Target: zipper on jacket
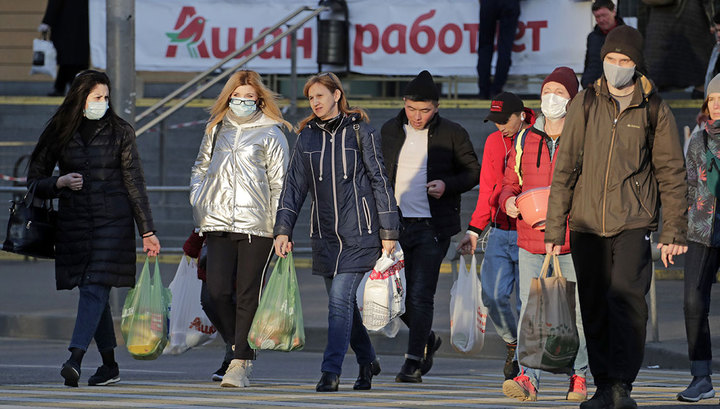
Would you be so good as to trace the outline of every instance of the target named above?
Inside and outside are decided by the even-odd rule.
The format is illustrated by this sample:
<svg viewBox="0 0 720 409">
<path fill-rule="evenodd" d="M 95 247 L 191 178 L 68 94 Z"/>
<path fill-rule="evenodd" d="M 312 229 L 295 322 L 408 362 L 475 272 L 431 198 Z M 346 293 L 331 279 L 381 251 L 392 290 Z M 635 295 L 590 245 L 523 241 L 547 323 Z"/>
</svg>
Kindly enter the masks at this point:
<svg viewBox="0 0 720 409">
<path fill-rule="evenodd" d="M 635 186 L 637 191 L 636 196 L 641 206 L 650 217 L 652 218 L 652 214 L 645 205 L 642 200 L 640 196 L 640 185 L 638 181 L 633 178 L 633 182 Z"/>
<path fill-rule="evenodd" d="M 355 177 L 352 178 L 353 182 L 354 197 L 357 219 L 358 231 L 358 235 L 362 235 L 362 230 L 360 214 L 359 209 L 360 204 L 358 201 L 358 193 L 356 179 Z M 354 166 L 353 175 L 357 175 L 357 167 L 359 158 L 358 157 L 358 152 L 353 151 L 355 156 L 355 162 Z"/>
<path fill-rule="evenodd" d="M 338 240 L 339 246 L 338 254 L 336 260 L 335 270 L 333 274 L 333 278 L 337 274 L 338 270 L 339 261 L 342 251 L 342 240 L 339 234 L 338 227 L 339 222 L 338 203 L 337 188 L 336 184 L 335 153 L 335 137 L 337 130 L 331 134 L 330 142 L 331 144 L 331 176 L 333 196 L 334 224 L 335 233 Z"/>
<path fill-rule="evenodd" d="M 315 214 L 315 203 L 314 199 L 311 203 L 311 210 L 310 229 L 310 234 L 311 238 L 314 232 L 313 225 L 313 218 Z"/>
<path fill-rule="evenodd" d="M 310 160 L 309 163 L 311 172 L 313 179 L 313 183 L 314 199 L 315 199 L 313 204 L 318 201 L 317 190 L 317 186 L 315 180 L 315 174 L 314 169 L 312 164 L 312 160 Z M 316 216 L 318 224 L 318 234 L 320 239 L 322 239 L 322 234 L 320 225 L 319 212 L 316 212 Z"/>
<path fill-rule="evenodd" d="M 638 107 L 638 104 L 626 107 L 622 112 L 618 112 L 618 103 L 615 99 L 611 97 L 614 108 L 615 116 L 612 127 L 612 134 L 611 141 L 606 168 L 602 204 L 602 234 L 606 234 L 606 204 L 608 181 L 612 155 L 617 128 L 616 127 L 620 117 L 629 109 Z"/>
<path fill-rule="evenodd" d="M 368 234 L 372 234 L 371 223 L 370 210 L 367 201 L 365 197 L 364 197 L 360 200 L 362 200 L 363 210 L 364 210 L 367 227 Z"/>
</svg>

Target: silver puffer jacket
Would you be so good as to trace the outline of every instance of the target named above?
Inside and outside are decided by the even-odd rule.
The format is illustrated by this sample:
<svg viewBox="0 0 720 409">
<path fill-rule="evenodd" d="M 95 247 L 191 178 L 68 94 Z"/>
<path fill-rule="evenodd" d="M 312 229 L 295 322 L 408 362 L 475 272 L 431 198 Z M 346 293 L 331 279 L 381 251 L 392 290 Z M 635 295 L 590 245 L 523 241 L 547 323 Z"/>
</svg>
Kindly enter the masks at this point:
<svg viewBox="0 0 720 409">
<path fill-rule="evenodd" d="M 243 124 L 237 124 L 226 116 L 222 121 L 213 152 L 212 141 L 215 129 L 204 135 L 191 175 L 190 202 L 192 206 L 195 225 L 201 232 L 230 232 L 248 234 L 271 238 L 278 201 L 288 165 L 288 143 L 280 127 L 280 123 L 263 115 L 254 122 Z"/>
</svg>

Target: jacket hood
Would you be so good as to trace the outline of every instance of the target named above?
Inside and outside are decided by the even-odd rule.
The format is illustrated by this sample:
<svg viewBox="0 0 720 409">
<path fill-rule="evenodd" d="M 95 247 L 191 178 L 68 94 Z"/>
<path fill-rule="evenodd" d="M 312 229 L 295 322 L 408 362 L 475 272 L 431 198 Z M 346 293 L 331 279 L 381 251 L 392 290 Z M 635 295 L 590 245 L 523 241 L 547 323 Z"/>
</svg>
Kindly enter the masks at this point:
<svg viewBox="0 0 720 409">
<path fill-rule="evenodd" d="M 641 73 L 636 71 L 635 78 L 635 88 L 634 95 L 638 95 L 635 91 L 639 89 L 641 92 L 641 97 L 645 99 L 649 98 L 652 94 L 657 92 L 657 89 L 653 82 L 647 77 Z M 593 83 L 595 89 L 598 94 L 607 97 L 611 97 L 604 74 Z M 633 98 L 632 104 L 636 103 L 634 96 Z"/>
</svg>

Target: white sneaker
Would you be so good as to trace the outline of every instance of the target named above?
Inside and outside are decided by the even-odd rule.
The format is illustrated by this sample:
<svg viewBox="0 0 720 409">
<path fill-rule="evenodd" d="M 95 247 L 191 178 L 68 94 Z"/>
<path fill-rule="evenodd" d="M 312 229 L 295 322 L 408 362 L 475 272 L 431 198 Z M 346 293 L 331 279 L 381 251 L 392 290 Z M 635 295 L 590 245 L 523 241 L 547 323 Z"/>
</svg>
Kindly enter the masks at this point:
<svg viewBox="0 0 720 409">
<path fill-rule="evenodd" d="M 221 387 L 246 387 L 250 386 L 249 377 L 252 370 L 252 362 L 248 360 L 233 359 L 230 364 L 221 382 Z"/>
</svg>

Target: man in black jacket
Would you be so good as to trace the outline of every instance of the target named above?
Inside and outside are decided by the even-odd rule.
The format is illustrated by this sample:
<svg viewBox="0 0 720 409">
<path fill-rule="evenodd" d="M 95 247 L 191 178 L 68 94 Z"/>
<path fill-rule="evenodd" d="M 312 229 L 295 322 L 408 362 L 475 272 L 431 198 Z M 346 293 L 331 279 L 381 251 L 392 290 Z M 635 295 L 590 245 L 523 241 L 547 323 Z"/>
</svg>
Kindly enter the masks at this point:
<svg viewBox="0 0 720 409">
<path fill-rule="evenodd" d="M 441 340 L 432 330 L 434 298 L 441 264 L 449 246 L 451 236 L 460 231 L 460 204 L 461 194 L 475 186 L 479 179 L 480 166 L 466 130 L 458 124 L 440 117 L 438 110 L 439 92 L 429 71 L 423 71 L 405 88 L 404 108 L 397 116 L 384 124 L 381 131 L 383 155 L 387 171 L 401 214 L 401 231 L 399 241 L 404 253 L 407 285 L 406 312 L 400 317 L 410 330 L 405 363 L 396 377 L 397 382 L 422 382 L 421 378 L 432 366 L 434 354 L 441 344 Z"/>
<path fill-rule="evenodd" d="M 586 88 L 603 74 L 602 66 L 601 51 L 608 33 L 617 26 L 624 25 L 624 22 L 621 17 L 617 16 L 615 5 L 612 0 L 595 0 L 591 7 L 596 24 L 592 32 L 587 35 L 587 45 L 583 73 L 580 81 L 583 88 Z"/>
</svg>

